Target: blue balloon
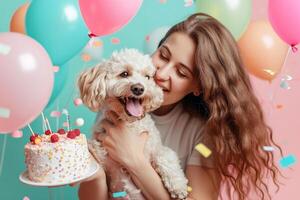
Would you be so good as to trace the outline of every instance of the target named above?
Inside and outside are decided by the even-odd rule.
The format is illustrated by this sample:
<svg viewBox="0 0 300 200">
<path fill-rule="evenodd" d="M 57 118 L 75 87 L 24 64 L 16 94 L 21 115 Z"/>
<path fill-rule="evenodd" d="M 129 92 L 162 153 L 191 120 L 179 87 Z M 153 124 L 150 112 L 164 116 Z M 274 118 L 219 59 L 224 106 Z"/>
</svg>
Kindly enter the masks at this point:
<svg viewBox="0 0 300 200">
<path fill-rule="evenodd" d="M 78 53 L 79 53 L 89 40 L 88 33 L 88 29 L 84 22 L 80 12 L 79 5 L 77 0 L 36 0 L 31 2 L 31 3 L 26 14 L 26 33 L 37 41 L 46 49 L 54 64 L 60 66 L 66 62 Z"/>
<path fill-rule="evenodd" d="M 59 71 L 55 73 L 54 84 L 50 99 L 49 100 L 47 105 L 46 108 L 49 108 L 53 103 L 56 99 L 64 87 L 68 77 L 69 68 L 67 67 L 61 67 Z"/>
</svg>

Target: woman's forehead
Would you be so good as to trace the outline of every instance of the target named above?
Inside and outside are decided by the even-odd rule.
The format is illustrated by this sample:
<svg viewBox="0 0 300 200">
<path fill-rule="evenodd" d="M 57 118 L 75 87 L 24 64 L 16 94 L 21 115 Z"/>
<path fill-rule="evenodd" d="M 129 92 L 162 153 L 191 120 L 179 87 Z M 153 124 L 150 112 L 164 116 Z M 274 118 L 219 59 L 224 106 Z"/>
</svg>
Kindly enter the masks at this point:
<svg viewBox="0 0 300 200">
<path fill-rule="evenodd" d="M 181 63 L 193 70 L 194 64 L 195 66 L 194 61 L 196 46 L 194 42 L 187 34 L 179 32 L 175 32 L 177 33 L 172 33 L 166 40 L 163 46 L 166 46 L 172 55 L 172 56 L 176 61 Z"/>
</svg>

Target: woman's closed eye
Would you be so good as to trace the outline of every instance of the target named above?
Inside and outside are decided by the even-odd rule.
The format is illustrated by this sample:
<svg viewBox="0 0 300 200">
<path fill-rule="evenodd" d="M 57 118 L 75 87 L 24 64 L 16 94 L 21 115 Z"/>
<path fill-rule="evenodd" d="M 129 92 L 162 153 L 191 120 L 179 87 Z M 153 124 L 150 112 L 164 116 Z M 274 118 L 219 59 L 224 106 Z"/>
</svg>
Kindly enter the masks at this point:
<svg viewBox="0 0 300 200">
<path fill-rule="evenodd" d="M 184 78 L 188 77 L 187 76 L 185 72 L 182 71 L 184 70 L 178 69 L 176 71 L 178 76 Z"/>
<path fill-rule="evenodd" d="M 160 58 L 165 61 L 168 61 L 169 59 L 167 55 L 165 55 L 161 50 L 160 52 Z"/>
</svg>

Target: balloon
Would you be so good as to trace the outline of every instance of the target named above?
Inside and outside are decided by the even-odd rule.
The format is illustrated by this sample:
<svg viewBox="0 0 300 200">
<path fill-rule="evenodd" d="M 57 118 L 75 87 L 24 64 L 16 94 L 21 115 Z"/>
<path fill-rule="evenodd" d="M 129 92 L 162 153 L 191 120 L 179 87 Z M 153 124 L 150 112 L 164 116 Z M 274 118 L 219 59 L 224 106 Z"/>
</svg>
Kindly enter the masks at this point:
<svg viewBox="0 0 300 200">
<path fill-rule="evenodd" d="M 238 42 L 242 59 L 244 63 L 246 68 L 253 74 L 262 79 L 272 81 L 280 71 L 284 63 L 285 58 L 287 55 L 288 46 L 281 40 L 273 30 L 269 22 L 264 20 L 259 21 L 254 21 L 250 23 L 246 31 Z"/>
<path fill-rule="evenodd" d="M 145 53 L 151 54 L 157 50 L 159 43 L 163 38 L 170 28 L 169 26 L 164 26 L 156 29 L 149 34 L 146 39 L 145 48 Z"/>
<path fill-rule="evenodd" d="M 22 34 L 10 32 L 11 33 L 0 33 L 0 115 L 0 132 L 5 133 L 16 131 L 32 121 L 38 116 L 48 102 L 53 86 L 53 80 L 54 78 L 51 61 L 45 49 L 41 45 L 31 38 Z"/>
<path fill-rule="evenodd" d="M 80 9 L 84 19 L 92 34 L 99 36 L 107 35 L 115 32 L 122 28 L 126 24 L 133 18 L 139 9 L 142 3 L 142 0 L 132 0 L 128 1 L 120 0 L 79 0 Z"/>
<path fill-rule="evenodd" d="M 13 32 L 18 32 L 24 34 L 26 34 L 25 25 L 25 18 L 27 10 L 30 4 L 31 3 L 26 3 L 24 4 L 16 10 L 12 17 L 10 24 L 10 31 Z"/>
<path fill-rule="evenodd" d="M 210 15 L 214 17 L 220 21 L 224 26 L 226 26 L 236 39 L 239 39 L 243 32 L 245 31 L 250 20 L 252 9 L 252 4 L 251 0 L 197 0 L 196 2 L 197 10 L 198 12 L 202 12 Z"/>
<path fill-rule="evenodd" d="M 103 52 L 103 43 L 101 39 L 96 37 L 92 37 L 83 50 L 81 54 L 82 58 L 86 61 L 94 60 L 95 61 L 100 61 L 102 60 Z"/>
<path fill-rule="evenodd" d="M 76 54 L 85 46 L 89 39 L 88 34 L 88 30 L 82 18 L 79 8 L 78 2 L 75 0 L 40 0 L 36 1 L 32 1 L 27 12 L 26 19 L 26 30 L 28 35 L 35 39 L 42 44 L 47 51 L 51 58 L 54 64 L 60 66 L 70 59 Z"/>
<path fill-rule="evenodd" d="M 54 102 L 59 95 L 61 91 L 62 91 L 65 85 L 66 81 L 68 77 L 69 68 L 67 67 L 60 67 L 59 71 L 54 74 L 54 84 L 50 99 L 49 100 L 47 104 L 46 108 L 49 108 Z"/>
<path fill-rule="evenodd" d="M 297 45 L 300 41 L 300 1 L 298 0 L 270 0 L 268 6 L 268 13 L 271 24 L 278 35 L 287 43 L 292 46 L 293 46 Z"/>
</svg>

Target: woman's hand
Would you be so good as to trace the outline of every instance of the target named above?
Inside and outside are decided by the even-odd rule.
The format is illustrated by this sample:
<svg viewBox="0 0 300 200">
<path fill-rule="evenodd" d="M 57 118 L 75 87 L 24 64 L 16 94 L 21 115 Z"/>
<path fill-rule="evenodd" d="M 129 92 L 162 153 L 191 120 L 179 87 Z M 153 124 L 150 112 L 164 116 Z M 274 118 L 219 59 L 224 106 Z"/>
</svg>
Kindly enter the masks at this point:
<svg viewBox="0 0 300 200">
<path fill-rule="evenodd" d="M 106 112 L 106 119 L 102 121 L 101 125 L 104 130 L 108 133 L 104 136 L 99 134 L 98 140 L 102 141 L 103 146 L 105 147 L 109 155 L 112 159 L 116 161 L 129 170 L 135 167 L 139 167 L 139 163 L 146 161 L 144 154 L 144 148 L 148 135 L 147 131 L 140 134 L 136 132 L 135 128 L 129 128 L 126 124 L 127 122 L 120 120 L 118 115 L 112 111 Z"/>
</svg>

